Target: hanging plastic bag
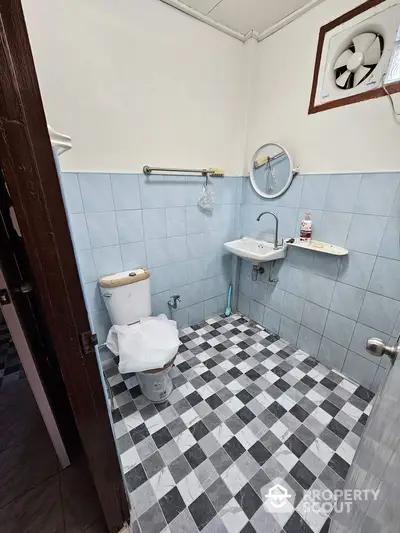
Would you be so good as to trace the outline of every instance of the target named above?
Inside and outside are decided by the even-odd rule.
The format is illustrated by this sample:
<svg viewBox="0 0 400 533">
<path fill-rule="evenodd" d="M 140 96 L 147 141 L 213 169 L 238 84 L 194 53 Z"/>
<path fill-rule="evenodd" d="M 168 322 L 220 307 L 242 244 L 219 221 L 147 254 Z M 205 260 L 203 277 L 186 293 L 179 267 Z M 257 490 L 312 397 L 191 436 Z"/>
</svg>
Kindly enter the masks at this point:
<svg viewBox="0 0 400 533">
<path fill-rule="evenodd" d="M 198 201 L 198 205 L 202 210 L 209 211 L 213 211 L 214 205 L 214 193 L 212 189 L 211 189 L 209 185 L 205 185 L 204 184 L 202 193 Z"/>
</svg>

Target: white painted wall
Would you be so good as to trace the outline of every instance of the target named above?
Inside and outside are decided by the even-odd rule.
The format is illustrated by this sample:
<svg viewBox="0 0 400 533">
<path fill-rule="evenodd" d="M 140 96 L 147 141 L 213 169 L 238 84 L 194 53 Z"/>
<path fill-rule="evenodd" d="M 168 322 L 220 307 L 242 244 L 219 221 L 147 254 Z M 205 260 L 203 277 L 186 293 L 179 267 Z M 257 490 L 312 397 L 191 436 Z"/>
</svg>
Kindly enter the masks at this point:
<svg viewBox="0 0 400 533">
<path fill-rule="evenodd" d="M 281 30 L 261 42 L 258 47 L 258 78 L 254 88 L 248 152 L 252 153 L 262 144 L 269 141 L 278 141 L 288 148 L 302 172 L 318 173 L 367 171 L 400 170 L 400 126 L 393 117 L 388 98 L 382 98 L 339 108 L 308 116 L 308 110 L 319 30 L 322 25 L 360 4 L 360 0 L 327 0 Z M 400 112 L 400 95 L 395 95 L 395 102 Z"/>
<path fill-rule="evenodd" d="M 64 171 L 81 171 L 140 172 L 144 164 L 160 166 L 223 167 L 227 174 L 241 175 L 243 164 L 245 112 L 244 47 L 242 43 L 156 0 L 22 0 L 48 122 L 57 130 L 72 137 L 73 149 L 62 157 L 61 162 Z"/>
</svg>

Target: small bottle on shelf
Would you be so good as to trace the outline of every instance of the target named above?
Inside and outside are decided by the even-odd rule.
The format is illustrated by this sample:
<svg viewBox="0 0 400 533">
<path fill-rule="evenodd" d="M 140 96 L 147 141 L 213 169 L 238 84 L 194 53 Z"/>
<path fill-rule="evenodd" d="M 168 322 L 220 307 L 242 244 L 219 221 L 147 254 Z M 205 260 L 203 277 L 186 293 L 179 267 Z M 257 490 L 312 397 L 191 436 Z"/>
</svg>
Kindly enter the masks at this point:
<svg viewBox="0 0 400 533">
<path fill-rule="evenodd" d="M 312 222 L 310 218 L 310 212 L 306 212 L 305 217 L 301 222 L 300 227 L 300 243 L 304 244 L 309 245 L 311 244 L 312 226 Z"/>
</svg>

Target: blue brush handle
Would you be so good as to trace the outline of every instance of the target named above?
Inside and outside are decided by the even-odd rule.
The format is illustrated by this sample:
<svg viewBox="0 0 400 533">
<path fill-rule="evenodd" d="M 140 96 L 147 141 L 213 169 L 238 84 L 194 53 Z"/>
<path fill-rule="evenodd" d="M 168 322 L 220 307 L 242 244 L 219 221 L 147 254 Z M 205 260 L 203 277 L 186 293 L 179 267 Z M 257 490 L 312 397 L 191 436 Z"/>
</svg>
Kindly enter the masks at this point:
<svg viewBox="0 0 400 533">
<path fill-rule="evenodd" d="M 227 308 L 226 306 L 225 314 L 226 316 L 230 316 L 232 311 L 231 308 L 232 289 L 232 287 L 230 284 L 228 291 Z"/>
</svg>

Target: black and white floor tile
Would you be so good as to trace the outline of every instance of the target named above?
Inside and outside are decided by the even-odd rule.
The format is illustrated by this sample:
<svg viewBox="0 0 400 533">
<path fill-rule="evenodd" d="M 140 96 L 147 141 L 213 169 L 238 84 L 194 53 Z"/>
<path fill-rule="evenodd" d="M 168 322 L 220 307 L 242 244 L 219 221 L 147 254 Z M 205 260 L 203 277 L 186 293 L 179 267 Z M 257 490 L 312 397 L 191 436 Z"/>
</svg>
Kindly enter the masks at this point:
<svg viewBox="0 0 400 533">
<path fill-rule="evenodd" d="M 300 350 L 296 350 L 283 340 L 242 316 L 234 315 L 228 318 L 219 316 L 183 330 L 176 365 L 171 372 L 175 388 L 166 403 L 154 405 L 141 394 L 135 375 L 119 375 L 115 360 L 110 360 L 105 372 L 113 397 L 113 417 L 118 449 L 130 498 L 136 514 L 136 530 L 145 533 L 241 533 L 295 533 L 328 532 L 329 516 L 311 516 L 302 510 L 303 491 L 309 489 L 338 489 L 342 487 L 371 408 L 372 393 L 328 369 Z M 295 496 L 290 513 L 278 515 L 268 512 L 263 504 L 265 486 L 278 478 L 284 480 Z"/>
<path fill-rule="evenodd" d="M 8 382 L 20 379 L 25 376 L 13 342 L 6 324 L 0 324 L 0 387 L 4 384 Z"/>
</svg>

